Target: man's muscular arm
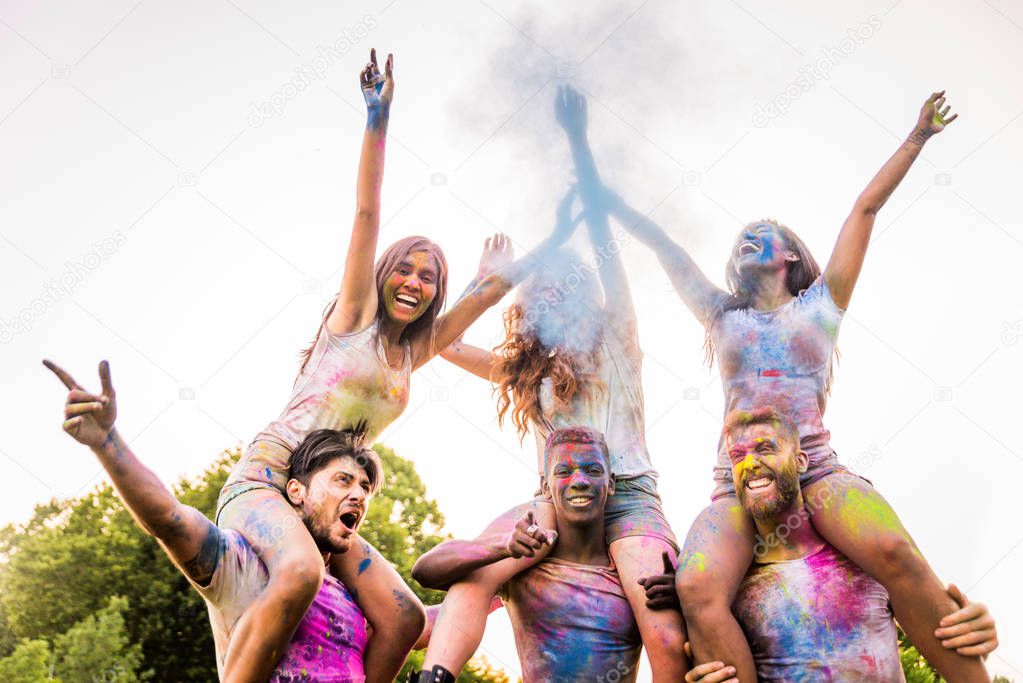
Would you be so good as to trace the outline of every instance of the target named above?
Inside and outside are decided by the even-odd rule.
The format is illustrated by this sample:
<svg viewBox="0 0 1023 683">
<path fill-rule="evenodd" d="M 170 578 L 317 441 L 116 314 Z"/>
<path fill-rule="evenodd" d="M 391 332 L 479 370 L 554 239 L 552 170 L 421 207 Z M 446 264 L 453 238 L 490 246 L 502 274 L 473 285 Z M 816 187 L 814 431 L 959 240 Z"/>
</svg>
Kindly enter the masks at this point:
<svg viewBox="0 0 1023 683">
<path fill-rule="evenodd" d="M 222 552 L 224 541 L 221 531 L 198 510 L 180 503 L 153 472 L 139 461 L 114 427 L 116 412 L 115 393 L 111 383 L 109 366 L 104 360 L 99 367 L 102 391 L 99 395 L 86 392 L 64 369 L 49 361 L 44 361 L 45 366 L 53 371 L 69 390 L 66 400 L 64 430 L 82 444 L 89 446 L 110 477 L 117 492 L 140 527 L 158 540 L 172 561 L 191 579 L 200 585 L 206 585 L 211 580 Z"/>
</svg>

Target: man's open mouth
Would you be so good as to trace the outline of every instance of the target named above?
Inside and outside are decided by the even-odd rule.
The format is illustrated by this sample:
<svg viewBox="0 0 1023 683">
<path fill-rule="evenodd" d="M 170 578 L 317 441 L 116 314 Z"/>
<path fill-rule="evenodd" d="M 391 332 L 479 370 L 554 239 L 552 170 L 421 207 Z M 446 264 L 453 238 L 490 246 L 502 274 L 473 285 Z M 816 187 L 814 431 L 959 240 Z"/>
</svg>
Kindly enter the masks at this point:
<svg viewBox="0 0 1023 683">
<path fill-rule="evenodd" d="M 340 522 L 350 531 L 355 531 L 361 518 L 361 514 L 355 510 L 349 510 L 342 513 L 339 517 Z"/>
<path fill-rule="evenodd" d="M 745 483 L 746 490 L 756 491 L 767 488 L 769 486 L 775 481 L 774 477 L 770 475 L 758 475 L 746 478 Z"/>
</svg>

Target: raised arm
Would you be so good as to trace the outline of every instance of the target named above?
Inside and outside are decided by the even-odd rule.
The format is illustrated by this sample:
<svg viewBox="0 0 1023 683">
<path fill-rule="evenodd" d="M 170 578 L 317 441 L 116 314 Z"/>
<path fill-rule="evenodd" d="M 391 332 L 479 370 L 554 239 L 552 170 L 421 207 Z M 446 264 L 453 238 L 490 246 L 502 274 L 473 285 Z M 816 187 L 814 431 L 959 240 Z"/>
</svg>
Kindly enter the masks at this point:
<svg viewBox="0 0 1023 683">
<path fill-rule="evenodd" d="M 945 102 L 944 91 L 931 94 L 922 107 L 916 125 L 906 140 L 877 173 L 857 199 L 851 212 L 842 227 L 830 259 L 824 271 L 824 276 L 833 300 L 841 308 L 847 308 L 862 266 L 877 214 L 903 179 L 929 138 L 943 130 L 946 126 L 957 118 L 958 114 L 947 117 L 949 106 L 943 106 Z"/>
<path fill-rule="evenodd" d="M 63 429 L 80 443 L 89 446 L 109 475 L 117 492 L 140 527 L 159 541 L 172 561 L 190 578 L 200 585 L 206 585 L 211 580 L 221 554 L 223 542 L 220 530 L 198 510 L 180 503 L 152 471 L 139 461 L 114 428 L 116 413 L 116 400 L 110 377 L 109 365 L 104 360 L 99 367 L 102 391 L 99 395 L 87 392 L 64 370 L 50 361 L 44 361 L 44 365 L 56 374 L 68 389 Z"/>
<path fill-rule="evenodd" d="M 607 209 L 608 201 L 607 192 L 601 183 L 587 136 L 587 107 L 585 98 L 569 86 L 561 86 L 558 91 L 555 103 L 555 117 L 566 133 L 577 174 L 579 194 L 583 202 L 590 238 L 597 255 L 598 271 L 605 297 L 605 311 L 614 324 L 635 330 L 635 311 L 627 276 L 609 227 Z"/>
<path fill-rule="evenodd" d="M 362 329 L 371 323 L 376 313 L 378 302 L 373 270 L 380 223 L 380 203 L 389 112 L 394 90 L 393 67 L 393 56 L 389 54 L 385 63 L 384 76 L 379 71 L 375 49 L 370 52 L 370 61 L 360 75 L 361 88 L 367 105 L 367 122 L 362 144 L 358 174 L 356 196 L 357 207 L 344 268 L 341 289 L 326 321 L 328 330 L 333 333 L 346 333 Z"/>
<path fill-rule="evenodd" d="M 535 521 L 532 511 L 527 511 L 509 533 L 482 537 L 472 540 L 449 540 L 438 545 L 419 558 L 412 569 L 412 577 L 424 587 L 443 590 L 460 581 L 477 569 L 508 558 L 531 557 L 545 544 L 553 544 L 557 536 L 555 531 L 542 529 Z"/>
</svg>

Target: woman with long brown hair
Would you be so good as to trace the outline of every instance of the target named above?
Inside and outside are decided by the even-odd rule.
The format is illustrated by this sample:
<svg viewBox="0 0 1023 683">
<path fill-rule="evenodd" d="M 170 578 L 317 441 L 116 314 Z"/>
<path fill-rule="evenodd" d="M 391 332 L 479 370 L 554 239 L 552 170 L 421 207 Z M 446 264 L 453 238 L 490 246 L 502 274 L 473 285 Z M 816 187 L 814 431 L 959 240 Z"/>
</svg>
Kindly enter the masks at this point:
<svg viewBox="0 0 1023 683">
<path fill-rule="evenodd" d="M 832 255 L 823 272 L 801 239 L 787 226 L 770 219 L 748 224 L 737 236 L 726 269 L 727 292 L 717 288 L 700 270 L 687 252 L 649 219 L 615 198 L 609 209 L 631 233 L 654 250 L 683 302 L 705 327 L 708 360 L 718 360 L 725 396 L 725 413 L 771 406 L 788 416 L 799 430 L 800 449 L 808 455 L 808 468 L 798 474 L 810 519 L 821 536 L 887 588 L 898 621 L 922 654 L 946 678 L 953 681 L 988 681 L 980 661 L 944 648 L 934 633 L 940 618 L 957 608 L 886 500 L 866 480 L 852 475 L 838 460 L 822 421 L 831 382 L 838 330 L 861 269 L 877 213 L 898 186 L 930 137 L 942 131 L 957 116 L 949 116 L 942 91 L 927 98 L 910 135 L 864 189 L 839 233 Z M 733 665 L 740 682 L 757 680 L 750 648 L 730 609 L 742 579 L 763 544 L 783 543 L 785 539 L 757 539 L 753 522 L 738 503 L 736 495 L 769 503 L 777 493 L 778 472 L 730 452 L 723 437 L 719 443 L 712 502 L 693 523 L 682 552 L 676 582 L 696 663 L 719 661 Z M 764 443 L 765 460 L 771 446 Z"/>
<path fill-rule="evenodd" d="M 511 263 L 511 252 L 505 239 L 488 240 L 472 291 L 447 313 L 442 314 L 447 284 L 447 264 L 440 247 L 424 237 L 406 237 L 387 248 L 374 266 L 380 222 L 380 199 L 389 114 L 394 88 L 392 55 L 388 57 L 381 75 L 374 50 L 360 78 L 368 113 L 358 172 L 357 205 L 340 291 L 329 305 L 312 345 L 305 351 L 290 399 L 279 417 L 260 433 L 247 449 L 222 490 L 218 504 L 218 525 L 240 531 L 254 548 L 269 572 L 269 583 L 238 621 L 224 665 L 224 681 L 266 680 L 322 583 L 325 557 L 329 557 L 329 569 L 355 596 L 373 631 L 363 658 L 368 681 L 392 681 L 423 627 L 423 607 L 391 565 L 362 538 L 347 553 L 330 555 L 328 549 L 317 546 L 285 495 L 292 452 L 310 432 L 320 429 L 349 429 L 362 424 L 368 443 L 400 415 L 408 403 L 409 375 L 458 337 L 484 310 L 498 301 L 525 272 L 522 262 Z M 341 522 L 354 534 L 361 514 L 342 513 Z"/>
<path fill-rule="evenodd" d="M 623 245 L 611 235 L 606 215 L 600 211 L 599 180 L 586 137 L 586 104 L 571 89 L 561 88 L 556 103 L 557 118 L 569 137 L 595 256 L 588 264 L 565 250 L 544 258 L 543 265 L 520 286 L 515 301 L 505 313 L 505 340 L 494 352 L 458 343 L 441 353 L 446 359 L 497 385 L 499 419 L 511 421 L 521 438 L 531 430 L 537 439 L 538 474 L 542 477 L 544 442 L 554 429 L 586 426 L 605 435 L 616 487 L 606 503 L 604 529 L 611 559 L 638 624 L 655 681 L 680 681 L 684 674 L 682 619 L 677 611 L 648 609 L 645 591 L 638 579 L 664 572 L 665 555 L 673 563 L 679 552 L 674 535 L 662 511 L 655 472 L 646 447 L 640 352 L 635 312 L 624 267 L 618 254 Z M 553 504 L 541 493 L 531 501 L 511 509 L 490 524 L 481 536 L 493 537 L 507 559 L 476 567 L 459 582 L 447 588 L 443 609 L 434 626 L 419 683 L 452 681 L 480 643 L 491 600 L 505 582 L 540 562 L 549 553 L 556 536 Z M 560 203 L 553 242 L 560 242 L 577 222 L 570 219 L 574 188 Z M 534 522 L 524 535 L 515 529 L 517 521 L 531 511 Z M 634 680 L 635 671 L 614 672 L 624 680 Z M 600 628 L 601 614 L 593 614 L 594 628 Z"/>
</svg>

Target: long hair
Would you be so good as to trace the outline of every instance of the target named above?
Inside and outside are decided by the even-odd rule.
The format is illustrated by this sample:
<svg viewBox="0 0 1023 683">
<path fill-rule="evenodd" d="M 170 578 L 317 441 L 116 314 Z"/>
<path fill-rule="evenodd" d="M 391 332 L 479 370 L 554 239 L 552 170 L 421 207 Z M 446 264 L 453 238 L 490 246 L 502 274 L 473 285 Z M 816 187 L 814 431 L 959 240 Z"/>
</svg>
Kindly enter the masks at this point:
<svg viewBox="0 0 1023 683">
<path fill-rule="evenodd" d="M 739 270 L 736 249 L 744 238 L 741 232 L 725 268 L 725 275 L 729 296 L 722 299 L 713 311 L 705 331 L 704 349 L 706 363 L 712 367 L 715 359 L 715 350 L 711 334 L 711 330 L 724 314 L 733 310 L 744 310 L 751 307 L 754 293 L 748 281 L 744 280 Z M 773 226 L 782 237 L 787 249 L 796 253 L 800 260 L 786 262 L 786 287 L 791 296 L 797 296 L 811 285 L 821 276 L 821 269 L 806 245 L 791 228 L 774 219 L 762 219 L 759 223 L 767 223 Z M 825 392 L 829 392 L 833 374 L 832 370 L 826 382 Z M 838 358 L 837 347 L 834 357 Z"/>
<path fill-rule="evenodd" d="M 388 247 L 376 262 L 374 271 L 378 302 L 375 319 L 378 324 L 386 315 L 386 308 L 383 303 L 383 291 L 386 281 L 401 261 L 411 253 L 417 251 L 427 251 L 435 260 L 438 268 L 435 297 L 426 311 L 403 330 L 402 340 L 414 345 L 422 339 L 427 339 L 429 353 L 434 354 L 435 332 L 435 323 L 443 308 L 446 300 L 448 267 L 444 254 L 440 247 L 425 237 L 419 236 L 410 236 L 399 240 Z M 318 330 L 311 343 L 300 353 L 301 363 L 299 374 L 303 371 L 311 356 L 323 327 L 323 323 L 334 309 L 337 301 L 336 296 L 326 307 Z"/>
<path fill-rule="evenodd" d="M 541 299 L 544 284 L 534 275 L 521 287 L 518 299 L 504 313 L 505 340 L 494 349 L 498 359 L 492 371 L 496 388 L 499 426 L 508 416 L 522 440 L 532 424 L 543 424 L 545 420 L 540 402 L 540 392 L 544 379 L 550 379 L 555 411 L 564 409 L 578 393 L 585 391 L 601 391 L 605 388 L 594 372 L 601 332 L 572 336 L 577 330 L 561 330 L 569 343 L 554 344 L 550 334 L 551 326 L 541 323 L 542 309 L 549 304 Z"/>
</svg>

